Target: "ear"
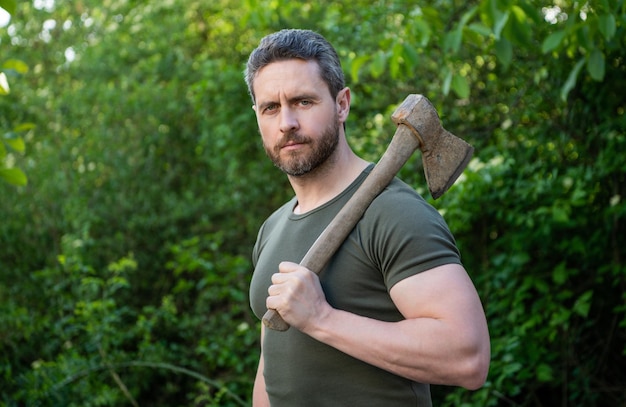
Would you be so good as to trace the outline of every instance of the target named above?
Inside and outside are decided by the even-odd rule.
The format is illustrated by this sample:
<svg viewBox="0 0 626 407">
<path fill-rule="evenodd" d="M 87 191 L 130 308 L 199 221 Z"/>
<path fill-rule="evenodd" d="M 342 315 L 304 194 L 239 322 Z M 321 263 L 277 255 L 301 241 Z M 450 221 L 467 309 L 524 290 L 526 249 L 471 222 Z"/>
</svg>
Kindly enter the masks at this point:
<svg viewBox="0 0 626 407">
<path fill-rule="evenodd" d="M 346 87 L 338 92 L 336 100 L 337 107 L 337 111 L 339 118 L 340 122 L 346 122 L 350 109 L 351 97 L 350 88 Z"/>
<path fill-rule="evenodd" d="M 252 109 L 256 112 L 257 110 L 256 105 L 252 105 Z"/>
</svg>

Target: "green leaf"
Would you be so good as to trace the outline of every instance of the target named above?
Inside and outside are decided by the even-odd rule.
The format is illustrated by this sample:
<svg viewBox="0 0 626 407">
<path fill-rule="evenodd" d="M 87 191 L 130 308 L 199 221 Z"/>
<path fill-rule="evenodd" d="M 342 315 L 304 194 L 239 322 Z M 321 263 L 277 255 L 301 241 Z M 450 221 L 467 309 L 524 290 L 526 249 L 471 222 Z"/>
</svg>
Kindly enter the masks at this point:
<svg viewBox="0 0 626 407">
<path fill-rule="evenodd" d="M 536 373 L 537 379 L 537 380 L 541 382 L 548 382 L 552 381 L 554 377 L 553 374 L 552 368 L 548 365 L 544 363 L 537 365 Z"/>
<path fill-rule="evenodd" d="M 487 37 L 491 34 L 491 30 L 486 26 L 482 24 L 478 23 L 473 23 L 468 26 L 468 29 L 476 33 L 485 37 Z"/>
<path fill-rule="evenodd" d="M 478 10 L 479 9 L 475 6 L 471 8 L 470 9 L 470 10 L 464 13 L 464 14 L 461 18 L 459 26 L 462 28 L 466 26 L 468 22 L 475 14 Z"/>
<path fill-rule="evenodd" d="M 387 59 L 386 54 L 382 51 L 378 51 L 375 55 L 370 66 L 370 72 L 373 77 L 376 78 L 380 77 L 384 72 Z"/>
<path fill-rule="evenodd" d="M 27 183 L 27 178 L 25 174 L 21 170 L 17 168 L 0 168 L 0 178 L 4 179 L 7 182 L 13 185 L 20 186 L 25 186 Z"/>
<path fill-rule="evenodd" d="M 4 72 L 0 72 L 0 95 L 6 95 L 10 93 L 10 89 L 8 81 L 6 76 Z"/>
<path fill-rule="evenodd" d="M 496 39 L 500 39 L 501 33 L 508 21 L 509 17 L 509 12 L 505 12 L 507 13 L 498 13 L 497 17 L 495 22 L 493 31 Z"/>
<path fill-rule="evenodd" d="M 543 17 L 540 11 L 528 2 L 522 1 L 517 4 L 517 6 L 523 9 L 525 16 L 532 20 L 532 22 L 536 24 L 540 24 L 544 23 Z"/>
<path fill-rule="evenodd" d="M 368 61 L 369 57 L 368 55 L 362 55 L 352 60 L 350 65 L 349 70 L 351 76 L 352 82 L 357 83 L 358 83 L 359 79 L 359 74 L 361 69 L 364 64 Z"/>
<path fill-rule="evenodd" d="M 402 44 L 396 43 L 392 49 L 392 55 L 389 60 L 389 66 L 390 74 L 391 78 L 396 79 L 400 76 L 400 67 L 401 61 L 403 57 L 402 52 Z"/>
<path fill-rule="evenodd" d="M 458 74 L 454 74 L 452 81 L 452 88 L 457 95 L 462 99 L 468 99 L 470 92 L 469 85 L 465 77 Z"/>
<path fill-rule="evenodd" d="M 505 67 L 505 68 L 509 66 L 512 61 L 512 44 L 505 38 L 501 38 L 495 42 L 495 47 L 496 55 L 498 59 Z"/>
<path fill-rule="evenodd" d="M 447 33 L 444 39 L 444 47 L 443 47 L 445 51 L 450 51 L 455 54 L 460 49 L 462 38 L 462 27 L 459 27 Z"/>
<path fill-rule="evenodd" d="M 461 17 L 461 19 L 456 27 L 450 31 L 448 31 L 444 38 L 442 47 L 446 52 L 450 50 L 453 54 L 458 52 L 461 46 L 462 41 L 463 37 L 463 31 L 469 20 L 473 17 L 477 10 L 477 8 L 473 7 Z"/>
<path fill-rule="evenodd" d="M 413 69 L 412 68 L 417 66 L 419 62 L 419 56 L 414 47 L 410 44 L 405 42 L 405 43 L 401 44 L 403 45 L 403 51 L 402 53 L 404 58 L 409 64 L 409 70 Z"/>
<path fill-rule="evenodd" d="M 593 290 L 588 290 L 579 297 L 574 304 L 573 309 L 574 312 L 583 317 L 587 318 L 591 305 L 591 299 L 593 294 Z"/>
<path fill-rule="evenodd" d="M 446 68 L 444 71 L 445 72 L 445 76 L 443 82 L 442 91 L 444 96 L 447 96 L 449 93 L 452 81 L 453 74 L 452 71 Z"/>
<path fill-rule="evenodd" d="M 545 54 L 553 50 L 558 47 L 566 35 L 566 31 L 560 30 L 551 34 L 545 38 L 542 44 L 541 50 L 543 54 Z"/>
<path fill-rule="evenodd" d="M 583 58 L 577 62 L 577 63 L 570 73 L 566 81 L 561 90 L 561 98 L 564 102 L 566 100 L 569 93 L 574 87 L 576 83 L 578 75 L 581 69 L 585 62 L 585 58 Z"/>
<path fill-rule="evenodd" d="M 17 133 L 34 129 L 37 126 L 33 123 L 21 123 L 16 126 L 13 131 Z"/>
<path fill-rule="evenodd" d="M 513 36 L 517 42 L 526 46 L 530 44 L 532 40 L 532 29 L 530 24 L 528 24 L 528 19 L 523 9 L 517 6 L 511 6 L 511 14 L 513 18 L 511 20 L 511 32 Z"/>
<path fill-rule="evenodd" d="M 587 62 L 587 69 L 590 75 L 594 80 L 599 81 L 603 81 L 605 74 L 605 58 L 603 53 L 599 49 L 595 48 L 591 53 Z"/>
<path fill-rule="evenodd" d="M 23 139 L 13 132 L 10 132 L 4 135 L 4 142 L 9 145 L 12 149 L 18 152 L 23 153 L 25 149 L 25 145 Z"/>
<path fill-rule="evenodd" d="M 17 4 L 17 0 L 0 0 L 0 8 L 2 8 L 12 15 L 15 14 Z"/>
<path fill-rule="evenodd" d="M 422 20 L 416 20 L 412 23 L 414 28 L 420 35 L 421 39 L 419 42 L 419 46 L 424 47 L 427 45 L 430 39 L 432 32 L 428 24 Z"/>
<path fill-rule="evenodd" d="M 554 222 L 561 223 L 568 222 L 569 220 L 569 212 L 566 207 L 560 206 L 561 205 L 557 206 L 556 205 L 551 208 L 551 209 Z"/>
<path fill-rule="evenodd" d="M 29 68 L 27 64 L 22 61 L 15 59 L 11 59 L 6 61 L 5 61 L 2 66 L 6 69 L 10 69 L 15 71 L 21 74 L 26 74 L 29 70 Z"/>
<path fill-rule="evenodd" d="M 616 30 L 616 23 L 615 18 L 611 13 L 606 15 L 602 15 L 598 17 L 598 26 L 599 30 L 608 42 L 615 34 Z"/>
<path fill-rule="evenodd" d="M 566 282 L 568 276 L 567 275 L 568 273 L 565 262 L 560 262 L 554 269 L 552 273 L 552 279 L 555 283 L 560 285 Z"/>
</svg>

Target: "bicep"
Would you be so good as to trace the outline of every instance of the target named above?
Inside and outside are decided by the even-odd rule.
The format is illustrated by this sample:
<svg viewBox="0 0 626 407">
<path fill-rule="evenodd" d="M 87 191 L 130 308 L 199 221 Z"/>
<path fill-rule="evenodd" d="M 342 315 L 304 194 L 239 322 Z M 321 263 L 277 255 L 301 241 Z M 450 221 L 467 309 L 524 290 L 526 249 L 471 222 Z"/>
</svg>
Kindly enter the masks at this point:
<svg viewBox="0 0 626 407">
<path fill-rule="evenodd" d="M 390 291 L 393 302 L 406 319 L 419 318 L 430 318 L 442 320 L 451 320 L 472 323 L 471 319 L 476 318 L 484 319 L 484 313 L 476 290 L 471 280 L 462 265 L 456 264 L 445 264 L 404 279 L 393 286 Z"/>
<path fill-rule="evenodd" d="M 488 371 L 490 355 L 490 342 L 486 318 L 478 295 L 471 280 L 462 265 L 457 264 L 447 264 L 426 271 L 400 281 L 390 290 L 393 301 L 406 319 L 402 325 L 409 327 L 408 331 L 412 336 L 412 341 L 423 351 L 419 358 L 428 360 L 425 365 L 431 370 L 437 372 L 434 376 L 437 383 L 460 385 L 469 389 L 476 389 L 483 384 Z"/>
</svg>

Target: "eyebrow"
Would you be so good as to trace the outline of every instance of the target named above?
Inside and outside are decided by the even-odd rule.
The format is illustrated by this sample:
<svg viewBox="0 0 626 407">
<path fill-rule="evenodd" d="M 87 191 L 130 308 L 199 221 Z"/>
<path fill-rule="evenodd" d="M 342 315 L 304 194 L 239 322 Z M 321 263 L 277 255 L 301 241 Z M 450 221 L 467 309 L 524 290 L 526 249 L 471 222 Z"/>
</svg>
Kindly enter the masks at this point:
<svg viewBox="0 0 626 407">
<path fill-rule="evenodd" d="M 311 94 L 309 93 L 305 93 L 288 99 L 288 103 L 291 104 L 296 103 L 303 100 L 310 100 L 317 101 L 321 99 L 318 95 Z M 280 105 L 280 103 L 272 100 L 271 100 L 258 104 L 258 106 L 259 110 L 263 110 L 267 107 L 271 105 L 278 104 Z"/>
<path fill-rule="evenodd" d="M 271 105 L 276 104 L 276 103 L 277 102 L 269 101 L 257 105 L 259 111 L 261 111 L 265 110 L 265 108 Z"/>
</svg>

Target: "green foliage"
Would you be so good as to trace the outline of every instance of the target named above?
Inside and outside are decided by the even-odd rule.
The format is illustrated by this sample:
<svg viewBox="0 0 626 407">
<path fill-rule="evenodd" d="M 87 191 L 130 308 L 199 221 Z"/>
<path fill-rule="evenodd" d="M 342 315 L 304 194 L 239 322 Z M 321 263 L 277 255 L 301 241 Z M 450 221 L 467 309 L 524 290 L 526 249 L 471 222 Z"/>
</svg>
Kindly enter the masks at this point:
<svg viewBox="0 0 626 407">
<path fill-rule="evenodd" d="M 14 14 L 15 12 L 16 7 L 17 3 L 17 0 L 1 0 L 0 3 L 0 8 L 4 9 L 5 10 L 10 14 Z"/>
<path fill-rule="evenodd" d="M 247 316 L 246 294 L 248 261 L 220 253 L 222 241 L 218 235 L 194 238 L 171 247 L 172 259 L 165 268 L 178 277 L 177 285 L 156 304 L 134 309 L 128 306 L 128 293 L 132 289 L 127 276 L 137 270 L 138 265 L 132 254 L 108 265 L 105 270 L 97 270 L 83 262 L 82 256 L 89 239 L 64 236 L 62 253 L 56 266 L 36 272 L 33 277 L 41 292 L 39 299 L 22 303 L 26 298 L 6 305 L 13 315 L 22 315 L 22 325 L 25 317 L 23 310 L 27 309 L 37 325 L 28 330 L 11 330 L 3 342 L 8 352 L 2 365 L 9 368 L 20 358 L 32 358 L 31 369 L 15 376 L 6 371 L 7 384 L 15 386 L 13 401 L 34 405 L 105 405 L 131 403 L 136 406 L 138 399 L 161 405 L 172 403 L 183 395 L 191 402 L 201 388 L 205 405 L 246 405 L 238 394 L 250 393 L 251 379 L 243 375 L 245 368 L 256 364 L 256 358 L 246 351 L 257 341 L 259 333 Z M 154 385 L 166 380 L 170 391 L 161 394 L 153 392 Z M 28 350 L 19 346 L 23 340 L 34 345 Z M 192 378 L 190 383 L 180 379 L 182 375 Z M 233 318 L 237 322 L 236 329 L 231 331 Z M 17 319 L 11 318 L 7 322 L 15 324 Z M 19 354 L 25 350 L 33 354 Z"/>
<path fill-rule="evenodd" d="M 27 184 L 27 177 L 21 169 L 15 166 L 15 153 L 22 154 L 25 152 L 25 145 L 23 137 L 21 135 L 33 129 L 34 125 L 31 123 L 15 125 L 12 129 L 11 101 L 6 104 L 6 99 L 10 93 L 9 76 L 16 77 L 24 74 L 28 72 L 28 67 L 22 61 L 16 60 L 10 60 L 3 63 L 0 73 L 0 96 L 4 97 L 0 102 L 1 109 L 6 112 L 0 120 L 0 131 L 3 133 L 0 142 L 0 177 L 10 184 L 18 186 L 23 186 Z"/>
<path fill-rule="evenodd" d="M 169 405 L 238 406 L 248 404 L 259 351 L 259 324 L 248 308 L 249 254 L 261 221 L 292 194 L 286 180 L 265 158 L 242 74 L 247 55 L 264 34 L 285 27 L 311 28 L 323 33 L 337 46 L 354 99 L 347 131 L 351 145 L 365 158 L 376 161 L 394 132 L 389 116 L 408 93 L 423 93 L 437 106 L 446 128 L 475 145 L 477 154 L 457 184 L 435 204 L 445 215 L 485 305 L 492 339 L 492 364 L 487 384 L 479 391 L 433 387 L 437 406 L 623 405 L 626 357 L 626 268 L 624 261 L 626 110 L 624 2 L 558 2 L 558 7 L 531 1 L 490 0 L 420 4 L 400 0 L 302 3 L 280 0 L 154 1 L 57 2 L 49 10 L 40 3 L 0 1 L 13 15 L 10 27 L 0 29 L 2 60 L 0 88 L 0 174 L 22 186 L 0 183 L 0 226 L 0 402 L 9 405 Z M 416 155 L 399 174 L 426 195 L 420 159 Z"/>
<path fill-rule="evenodd" d="M 484 301 L 492 336 L 492 364 L 488 384 L 471 397 L 476 405 L 524 404 L 525 392 L 555 392 L 541 398 L 546 405 L 557 403 L 559 390 L 565 393 L 564 399 L 575 405 L 620 405 L 623 395 L 606 389 L 624 379 L 624 372 L 614 364 L 626 355 L 624 343 L 626 316 L 623 305 L 625 269 L 621 252 L 623 247 L 624 175 L 617 169 L 626 167 L 626 159 L 620 152 L 626 145 L 626 122 L 622 119 L 604 127 L 608 112 L 595 110 L 593 121 L 575 106 L 566 120 L 572 123 L 558 123 L 565 128 L 578 127 L 580 133 L 553 131 L 555 123 L 542 123 L 539 134 L 550 132 L 552 138 L 541 143 L 527 138 L 527 133 L 516 134 L 512 128 L 501 128 L 495 132 L 512 148 L 502 149 L 487 162 L 475 158 L 454 193 L 444 196 L 441 204 L 451 227 L 464 247 L 462 251 Z M 591 81 L 582 91 L 590 93 L 603 92 Z M 448 398 L 454 406 L 467 399 L 452 393 Z M 523 150 L 513 148 L 519 143 Z"/>
</svg>

